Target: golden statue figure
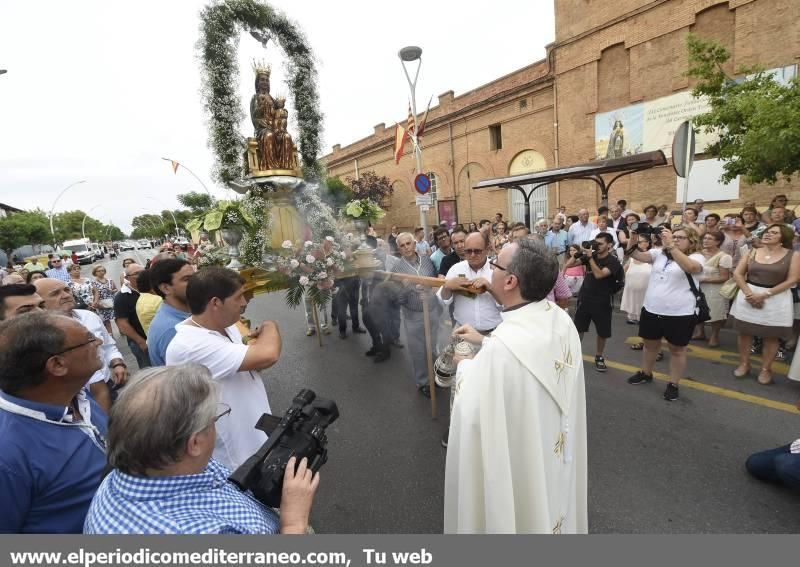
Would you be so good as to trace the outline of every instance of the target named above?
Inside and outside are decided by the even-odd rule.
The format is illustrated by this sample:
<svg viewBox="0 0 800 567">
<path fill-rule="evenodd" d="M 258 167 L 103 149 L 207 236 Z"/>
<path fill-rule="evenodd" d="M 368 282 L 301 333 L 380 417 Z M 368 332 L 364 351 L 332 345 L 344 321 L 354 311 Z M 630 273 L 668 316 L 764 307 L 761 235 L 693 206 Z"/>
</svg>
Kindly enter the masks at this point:
<svg viewBox="0 0 800 567">
<path fill-rule="evenodd" d="M 285 99 L 281 97 L 274 99 L 270 94 L 270 67 L 259 63 L 254 63 L 253 68 L 255 72 L 255 92 L 250 101 L 250 115 L 254 130 L 254 138 L 248 140 L 247 162 L 249 173 L 256 177 L 275 175 L 284 175 L 301 176 L 296 155 L 296 146 L 287 130 L 288 122 L 288 112 L 285 108 Z"/>
</svg>

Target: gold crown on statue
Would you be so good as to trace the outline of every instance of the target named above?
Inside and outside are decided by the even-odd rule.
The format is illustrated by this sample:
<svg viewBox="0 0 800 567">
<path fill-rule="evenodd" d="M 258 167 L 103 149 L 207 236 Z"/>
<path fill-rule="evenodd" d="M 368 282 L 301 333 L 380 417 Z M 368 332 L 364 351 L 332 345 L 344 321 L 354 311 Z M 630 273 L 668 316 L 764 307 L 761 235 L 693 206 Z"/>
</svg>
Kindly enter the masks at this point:
<svg viewBox="0 0 800 567">
<path fill-rule="evenodd" d="M 269 77 L 271 73 L 271 66 L 263 60 L 258 60 L 254 59 L 252 63 L 252 68 L 256 75 L 265 75 Z"/>
</svg>

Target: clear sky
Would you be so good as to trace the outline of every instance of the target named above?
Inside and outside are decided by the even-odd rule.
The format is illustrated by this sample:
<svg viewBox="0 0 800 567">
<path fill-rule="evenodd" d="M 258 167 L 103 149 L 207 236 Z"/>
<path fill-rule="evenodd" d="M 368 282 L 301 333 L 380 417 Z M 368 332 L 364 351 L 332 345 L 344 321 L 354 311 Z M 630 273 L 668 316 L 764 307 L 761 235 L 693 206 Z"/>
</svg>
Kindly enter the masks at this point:
<svg viewBox="0 0 800 567">
<path fill-rule="evenodd" d="M 210 180 L 213 158 L 207 146 L 206 118 L 200 96 L 200 74 L 195 45 L 199 35 L 199 12 L 207 2 L 198 0 L 120 2 L 104 0 L 3 0 L 0 4 L 0 68 L 9 72 L 0 76 L 0 201 L 24 209 L 39 207 L 48 212 L 60 191 L 75 181 L 87 180 L 63 194 L 55 211 L 94 208 L 91 215 L 128 231 L 134 215 L 178 207 L 175 194 L 203 188 L 183 169 L 176 176 L 162 157 L 174 158 L 192 169 L 217 197 L 234 194 Z M 324 115 L 323 150 L 327 154 L 334 143 L 348 144 L 371 134 L 374 125 L 383 122 L 389 126 L 406 118 L 409 92 L 396 51 L 407 44 L 423 47 L 422 67 L 416 93 L 420 113 L 430 98 L 452 89 L 456 96 L 544 57 L 545 47 L 554 38 L 553 0 L 446 1 L 442 0 L 366 1 L 275 0 L 269 4 L 285 13 L 304 31 L 318 61 L 320 99 Z M 266 58 L 273 66 L 272 92 L 290 97 L 283 73 L 284 56 L 272 42 L 266 51 L 248 35 L 242 35 L 239 51 L 243 109 L 252 92 L 251 59 Z M 253 135 L 247 118 L 241 132 Z"/>
</svg>

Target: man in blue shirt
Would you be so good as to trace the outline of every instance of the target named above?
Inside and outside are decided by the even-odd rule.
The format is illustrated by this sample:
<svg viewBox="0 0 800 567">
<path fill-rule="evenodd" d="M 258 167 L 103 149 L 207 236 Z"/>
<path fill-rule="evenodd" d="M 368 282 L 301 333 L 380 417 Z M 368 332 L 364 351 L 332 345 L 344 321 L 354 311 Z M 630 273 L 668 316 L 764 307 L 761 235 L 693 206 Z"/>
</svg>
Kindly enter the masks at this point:
<svg viewBox="0 0 800 567">
<path fill-rule="evenodd" d="M 52 268 L 45 271 L 46 276 L 49 278 L 57 279 L 70 284 L 71 280 L 68 270 L 64 265 L 64 260 L 60 257 L 56 256 L 51 260 Z"/>
<path fill-rule="evenodd" d="M 194 274 L 194 270 L 189 262 L 181 259 L 167 258 L 151 264 L 150 275 L 151 288 L 164 300 L 152 321 L 147 336 L 147 344 L 150 361 L 153 366 L 164 366 L 166 362 L 166 351 L 169 344 L 176 334 L 175 326 L 188 318 L 190 313 L 186 297 L 186 288 L 189 280 Z"/>
<path fill-rule="evenodd" d="M 309 469 L 305 458 L 298 464 L 292 456 L 286 467 L 281 498 L 280 515 L 254 498 L 250 492 L 243 492 L 227 480 L 231 472 L 211 457 L 215 446 L 216 425 L 219 420 L 230 419 L 231 407 L 220 403 L 214 381 L 208 369 L 196 363 L 148 369 L 140 372 L 122 392 L 116 404 L 108 438 L 108 460 L 113 469 L 103 481 L 89 509 L 84 528 L 84 534 L 237 534 L 306 533 L 313 499 L 320 477 Z"/>
<path fill-rule="evenodd" d="M 102 341 L 75 319 L 49 312 L 31 312 L 0 323 L 0 511 L 0 533 L 80 533 L 91 500 L 100 483 L 106 460 L 105 451 L 106 415 L 81 387 L 103 365 L 97 349 Z"/>
</svg>

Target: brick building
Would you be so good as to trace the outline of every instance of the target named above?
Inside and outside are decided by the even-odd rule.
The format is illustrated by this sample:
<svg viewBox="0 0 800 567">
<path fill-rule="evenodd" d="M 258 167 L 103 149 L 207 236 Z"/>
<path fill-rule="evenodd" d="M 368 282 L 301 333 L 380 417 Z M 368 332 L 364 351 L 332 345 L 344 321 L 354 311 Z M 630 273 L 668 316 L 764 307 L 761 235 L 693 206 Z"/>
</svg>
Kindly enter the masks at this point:
<svg viewBox="0 0 800 567">
<path fill-rule="evenodd" d="M 437 202 L 428 214 L 429 224 L 454 217 L 464 224 L 502 212 L 510 220 L 523 220 L 522 198 L 513 191 L 471 188 L 480 180 L 581 163 L 603 156 L 612 134 L 602 132 L 626 121 L 626 152 L 671 139 L 670 125 L 649 118 L 679 113 L 687 106 L 692 82 L 685 74 L 689 62 L 684 40 L 688 32 L 723 43 L 732 53 L 731 68 L 757 64 L 765 68 L 795 72 L 800 45 L 797 23 L 800 18 L 800 0 L 554 0 L 556 33 L 544 59 L 457 97 L 450 91 L 438 96 L 438 105 L 431 108 L 423 141 L 423 169 L 433 174 Z M 409 143 L 398 166 L 393 157 L 394 128 L 378 124 L 373 135 L 345 147 L 334 145 L 333 152 L 324 158 L 331 175 L 356 177 L 358 171 L 372 170 L 393 180 L 394 189 L 383 224 L 410 227 L 420 222 L 413 191 L 414 159 Z M 676 178 L 671 165 L 624 177 L 612 186 L 610 200 L 627 199 L 631 207 L 641 210 L 647 203 L 678 203 Z M 571 211 L 598 206 L 600 195 L 594 182 L 568 180 L 537 191 L 532 201 L 532 219 L 550 216 L 560 203 Z M 693 196 L 705 197 L 712 209 L 731 209 L 751 200 L 765 207 L 775 193 L 788 193 L 791 202 L 800 200 L 800 191 L 781 181 L 774 186 L 712 187 L 712 183 L 693 183 Z M 695 162 L 713 172 L 714 162 Z"/>
</svg>

